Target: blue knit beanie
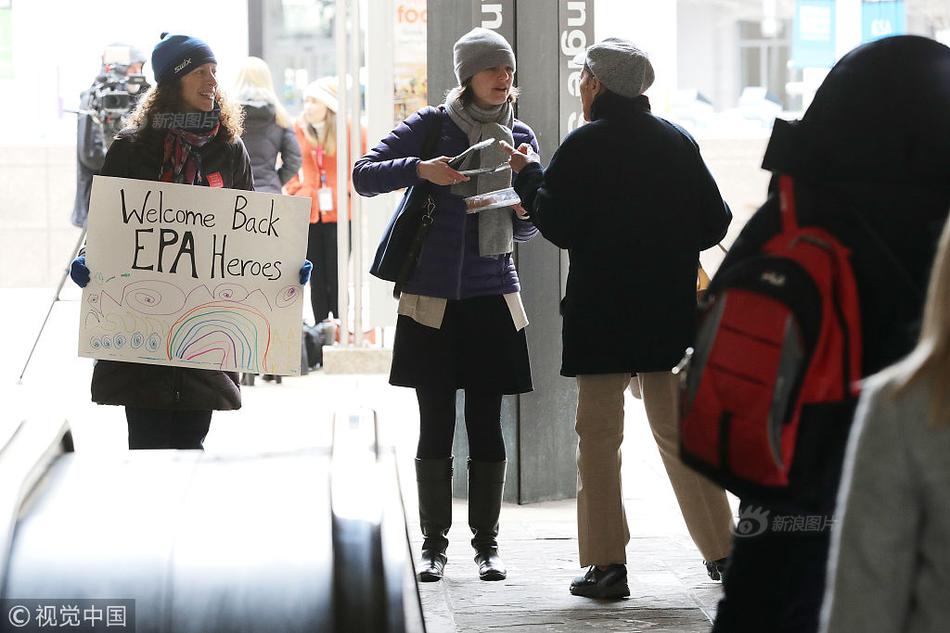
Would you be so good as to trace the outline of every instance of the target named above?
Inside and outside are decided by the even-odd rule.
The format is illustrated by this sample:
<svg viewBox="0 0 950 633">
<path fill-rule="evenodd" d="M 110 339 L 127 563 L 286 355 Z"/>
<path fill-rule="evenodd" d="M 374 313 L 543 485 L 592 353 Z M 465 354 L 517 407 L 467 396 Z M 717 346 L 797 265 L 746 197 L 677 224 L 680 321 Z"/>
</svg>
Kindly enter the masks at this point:
<svg viewBox="0 0 950 633">
<path fill-rule="evenodd" d="M 185 75 L 201 65 L 208 63 L 217 63 L 214 55 L 209 46 L 200 39 L 184 35 L 171 35 L 163 33 L 160 40 L 153 49 L 151 59 L 152 68 L 157 84 L 161 85 Z"/>
</svg>

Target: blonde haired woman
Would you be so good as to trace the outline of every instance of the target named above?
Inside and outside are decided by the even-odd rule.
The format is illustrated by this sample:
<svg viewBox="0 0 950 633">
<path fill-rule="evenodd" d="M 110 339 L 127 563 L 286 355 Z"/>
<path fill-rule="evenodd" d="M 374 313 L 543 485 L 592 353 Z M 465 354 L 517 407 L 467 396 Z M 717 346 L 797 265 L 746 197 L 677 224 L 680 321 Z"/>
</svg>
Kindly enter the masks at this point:
<svg viewBox="0 0 950 633">
<path fill-rule="evenodd" d="M 301 165 L 300 149 L 293 128 L 293 122 L 274 91 L 272 76 L 269 68 L 263 60 L 257 57 L 248 57 L 240 69 L 234 87 L 234 93 L 243 110 L 244 118 L 244 130 L 242 137 L 251 162 L 255 191 L 279 194 L 284 186 L 294 177 Z M 254 374 L 243 374 L 242 385 L 254 385 Z M 263 375 L 265 381 L 273 380 L 273 376 Z M 277 375 L 276 381 L 281 383 L 281 378 Z"/>
<path fill-rule="evenodd" d="M 828 633 L 934 633 L 946 631 L 950 620 L 950 544 L 950 340 L 950 221 L 945 225 L 931 279 L 921 335 L 917 346 L 906 360 L 868 380 L 851 437 L 839 500 L 843 515 L 834 529 L 822 630 Z"/>
<path fill-rule="evenodd" d="M 293 128 L 293 122 L 275 94 L 271 72 L 266 63 L 258 57 L 248 57 L 239 71 L 235 85 L 234 93 L 244 112 L 244 131 L 242 138 L 251 160 L 255 191 L 280 194 L 283 186 L 295 176 L 301 164 L 300 150 Z"/>
<path fill-rule="evenodd" d="M 311 278 L 311 302 L 316 324 L 327 319 L 331 311 L 335 318 L 339 317 L 338 299 L 337 230 L 338 215 L 336 205 L 337 170 L 336 149 L 336 117 L 338 106 L 336 95 L 336 80 L 330 76 L 313 81 L 304 91 L 304 109 L 293 126 L 302 154 L 302 170 L 287 185 L 287 193 L 311 198 L 310 230 L 308 244 L 308 259 L 314 263 L 315 270 Z"/>
</svg>

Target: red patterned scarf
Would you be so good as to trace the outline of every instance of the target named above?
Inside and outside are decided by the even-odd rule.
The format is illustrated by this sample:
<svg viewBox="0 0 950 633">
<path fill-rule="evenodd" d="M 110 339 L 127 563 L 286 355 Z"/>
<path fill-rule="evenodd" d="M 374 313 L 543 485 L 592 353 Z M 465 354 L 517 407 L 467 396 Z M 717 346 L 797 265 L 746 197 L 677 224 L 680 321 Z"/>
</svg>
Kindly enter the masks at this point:
<svg viewBox="0 0 950 633">
<path fill-rule="evenodd" d="M 164 142 L 164 153 L 160 176 L 161 182 L 168 182 L 188 184 L 203 184 L 204 178 L 201 166 L 201 156 L 195 150 L 204 146 L 214 138 L 220 129 L 220 123 L 215 123 L 210 129 L 200 130 L 171 127 L 165 137 Z"/>
</svg>

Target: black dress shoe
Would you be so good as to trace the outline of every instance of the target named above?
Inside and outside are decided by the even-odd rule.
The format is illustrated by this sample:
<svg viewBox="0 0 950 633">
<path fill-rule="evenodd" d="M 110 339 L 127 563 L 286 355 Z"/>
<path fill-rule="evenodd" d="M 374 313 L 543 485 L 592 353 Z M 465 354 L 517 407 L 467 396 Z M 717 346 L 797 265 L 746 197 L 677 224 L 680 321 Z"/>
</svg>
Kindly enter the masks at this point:
<svg viewBox="0 0 950 633">
<path fill-rule="evenodd" d="M 447 562 L 447 555 L 442 551 L 431 549 L 423 549 L 419 565 L 418 574 L 418 578 L 420 582 L 434 582 L 439 581 L 443 578 L 444 572 L 444 568 Z"/>
<path fill-rule="evenodd" d="M 626 568 L 624 564 L 613 564 L 602 570 L 595 566 L 591 566 L 585 574 L 574 579 L 571 584 L 570 591 L 574 595 L 598 599 L 612 599 L 626 597 L 630 595 L 627 579 Z"/>
<path fill-rule="evenodd" d="M 708 574 L 711 579 L 715 581 L 719 580 L 725 582 L 727 572 L 728 558 L 723 558 L 713 561 L 703 561 L 705 565 Z"/>
<path fill-rule="evenodd" d="M 498 549 L 496 545 L 495 547 L 482 547 L 477 549 L 475 558 L 474 559 L 478 566 L 479 578 L 484 581 L 497 581 L 506 579 L 507 572 L 503 562 L 498 554 Z"/>
</svg>

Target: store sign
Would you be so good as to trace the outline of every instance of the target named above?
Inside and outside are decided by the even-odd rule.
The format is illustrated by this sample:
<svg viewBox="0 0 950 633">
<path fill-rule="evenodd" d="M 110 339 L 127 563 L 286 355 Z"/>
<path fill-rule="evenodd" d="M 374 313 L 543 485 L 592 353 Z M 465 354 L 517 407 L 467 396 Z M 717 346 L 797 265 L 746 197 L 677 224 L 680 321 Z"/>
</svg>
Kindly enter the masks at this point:
<svg viewBox="0 0 950 633">
<path fill-rule="evenodd" d="M 561 140 L 569 133 L 584 123 L 580 97 L 579 84 L 583 65 L 574 63 L 573 58 L 584 51 L 593 41 L 593 0 L 559 0 L 559 83 L 560 89 L 559 106 L 559 131 Z"/>
<path fill-rule="evenodd" d="M 427 104 L 427 5 L 426 0 L 398 0 L 394 7 L 394 53 L 393 57 L 395 121 L 401 121 Z"/>
<path fill-rule="evenodd" d="M 797 0 L 793 23 L 792 58 L 795 68 L 830 68 L 835 62 L 835 0 Z"/>
<path fill-rule="evenodd" d="M 862 0 L 862 42 L 867 42 L 894 35 L 906 34 L 906 8 L 903 0 Z"/>
</svg>

